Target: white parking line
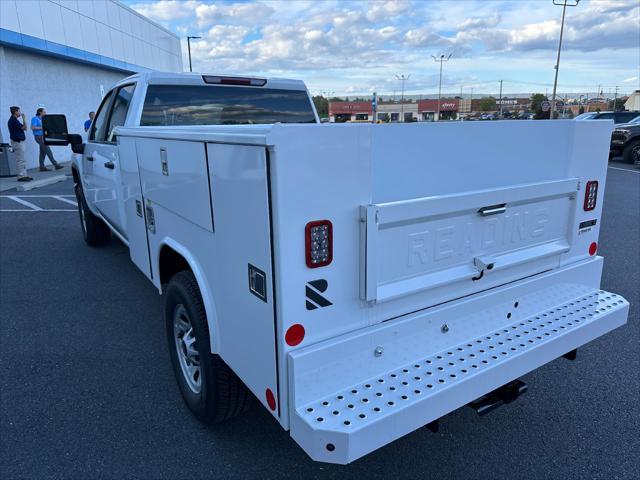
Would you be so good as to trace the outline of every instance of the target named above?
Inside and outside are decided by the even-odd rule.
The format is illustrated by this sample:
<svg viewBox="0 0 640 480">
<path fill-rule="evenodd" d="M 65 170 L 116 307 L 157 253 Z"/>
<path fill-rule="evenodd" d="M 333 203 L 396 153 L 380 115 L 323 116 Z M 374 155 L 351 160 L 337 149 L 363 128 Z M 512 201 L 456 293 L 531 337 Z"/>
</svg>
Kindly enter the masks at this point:
<svg viewBox="0 0 640 480">
<path fill-rule="evenodd" d="M 52 197 L 63 202 L 73 205 L 77 207 L 77 203 L 74 201 L 67 199 L 62 196 L 54 196 Z"/>
<path fill-rule="evenodd" d="M 4 208 L 0 210 L 0 212 L 77 212 L 75 208 L 70 209 L 58 208 L 43 208 L 25 199 L 38 198 L 52 198 L 63 203 L 72 205 L 78 207 L 76 202 L 64 197 L 76 198 L 72 195 L 0 195 L 0 198 L 6 198 L 29 208 L 14 209 Z"/>
<path fill-rule="evenodd" d="M 622 171 L 629 172 L 633 173 L 640 174 L 640 170 L 634 170 L 622 168 L 616 167 L 610 167 L 612 166 L 608 167 L 610 169 Z"/>
<path fill-rule="evenodd" d="M 8 198 L 29 208 L 34 211 L 42 211 L 43 209 L 34 204 L 20 198 L 21 197 L 13 196 L 7 196 L 4 198 Z"/>
</svg>

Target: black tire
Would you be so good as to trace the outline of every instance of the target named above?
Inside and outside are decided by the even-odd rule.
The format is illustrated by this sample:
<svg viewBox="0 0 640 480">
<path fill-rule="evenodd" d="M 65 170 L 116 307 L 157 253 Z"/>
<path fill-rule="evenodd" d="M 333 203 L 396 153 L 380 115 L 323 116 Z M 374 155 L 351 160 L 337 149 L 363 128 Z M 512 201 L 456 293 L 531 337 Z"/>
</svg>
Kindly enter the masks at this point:
<svg viewBox="0 0 640 480">
<path fill-rule="evenodd" d="M 79 183 L 76 183 L 74 188 L 77 201 L 81 227 L 84 239 L 87 244 L 91 246 L 101 246 L 109 243 L 111 236 L 111 232 L 108 226 L 98 217 L 91 212 L 86 202 L 82 187 Z"/>
<path fill-rule="evenodd" d="M 623 151 L 623 158 L 626 163 L 632 164 L 636 163 L 640 163 L 640 140 L 634 140 L 625 147 Z"/>
<path fill-rule="evenodd" d="M 250 405 L 251 396 L 247 388 L 219 356 L 211 353 L 209 332 L 206 315 L 200 292 L 194 275 L 189 271 L 182 271 L 173 276 L 166 289 L 165 298 L 165 319 L 169 350 L 175 376 L 184 400 L 188 407 L 197 419 L 206 424 L 221 422 L 236 416 L 247 410 Z M 199 373 L 188 380 L 189 374 L 183 372 L 184 362 L 189 363 L 187 349 L 183 340 L 188 337 L 195 337 L 194 347 L 198 355 L 191 357 L 191 368 L 197 365 Z M 176 315 L 181 318 L 182 313 L 187 315 L 191 333 L 180 336 L 174 326 Z M 199 390 L 192 388 L 194 378 L 199 379 Z"/>
</svg>

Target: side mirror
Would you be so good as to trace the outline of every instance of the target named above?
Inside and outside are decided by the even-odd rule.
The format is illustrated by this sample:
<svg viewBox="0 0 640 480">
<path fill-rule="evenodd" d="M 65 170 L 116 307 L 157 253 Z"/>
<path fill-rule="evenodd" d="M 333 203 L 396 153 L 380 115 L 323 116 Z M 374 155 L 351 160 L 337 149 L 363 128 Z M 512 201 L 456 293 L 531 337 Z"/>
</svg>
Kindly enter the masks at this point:
<svg viewBox="0 0 640 480">
<path fill-rule="evenodd" d="M 83 141 L 82 136 L 78 134 L 68 134 L 68 140 L 70 145 L 73 152 L 77 154 L 83 154 L 84 152 L 85 145 Z"/>
<path fill-rule="evenodd" d="M 65 115 L 59 114 L 48 114 L 43 117 L 42 122 L 44 141 L 45 145 L 58 146 L 65 146 L 69 144 L 67 124 Z"/>
</svg>

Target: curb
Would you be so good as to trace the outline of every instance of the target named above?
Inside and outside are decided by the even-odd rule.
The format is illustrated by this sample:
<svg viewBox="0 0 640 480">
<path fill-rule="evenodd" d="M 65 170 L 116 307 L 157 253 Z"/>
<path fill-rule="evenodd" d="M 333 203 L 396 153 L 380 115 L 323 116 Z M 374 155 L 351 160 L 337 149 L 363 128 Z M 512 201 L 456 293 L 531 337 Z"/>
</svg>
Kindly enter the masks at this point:
<svg viewBox="0 0 640 480">
<path fill-rule="evenodd" d="M 34 189 L 38 188 L 63 181 L 67 179 L 67 175 L 58 175 L 38 180 L 34 180 L 30 182 L 25 182 L 24 184 L 16 186 L 16 190 L 20 192 Z"/>
</svg>

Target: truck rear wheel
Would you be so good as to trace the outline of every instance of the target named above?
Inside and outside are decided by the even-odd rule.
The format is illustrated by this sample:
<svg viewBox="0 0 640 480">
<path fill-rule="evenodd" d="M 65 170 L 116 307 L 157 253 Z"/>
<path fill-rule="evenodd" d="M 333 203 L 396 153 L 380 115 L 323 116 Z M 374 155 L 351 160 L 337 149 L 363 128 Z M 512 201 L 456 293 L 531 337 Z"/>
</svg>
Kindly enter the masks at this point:
<svg viewBox="0 0 640 480">
<path fill-rule="evenodd" d="M 200 292 L 194 275 L 189 271 L 182 271 L 173 276 L 166 290 L 165 309 L 165 321 L 170 354 L 175 375 L 185 403 L 197 419 L 204 423 L 217 423 L 238 415 L 249 407 L 251 397 L 247 388 L 219 356 L 211 353 L 207 320 Z"/>
<path fill-rule="evenodd" d="M 81 185 L 78 182 L 74 187 L 83 235 L 86 243 L 91 246 L 101 246 L 109 243 L 111 234 L 109 227 L 99 218 L 92 213 L 88 207 Z"/>
<path fill-rule="evenodd" d="M 630 144 L 626 146 L 623 152 L 623 158 L 626 163 L 632 164 L 636 163 L 640 163 L 640 140 L 634 140 Z"/>
</svg>

